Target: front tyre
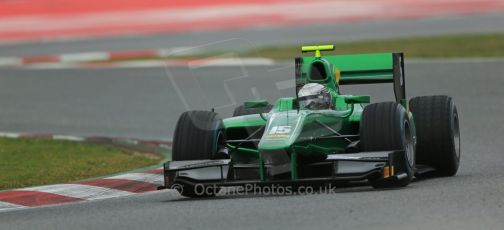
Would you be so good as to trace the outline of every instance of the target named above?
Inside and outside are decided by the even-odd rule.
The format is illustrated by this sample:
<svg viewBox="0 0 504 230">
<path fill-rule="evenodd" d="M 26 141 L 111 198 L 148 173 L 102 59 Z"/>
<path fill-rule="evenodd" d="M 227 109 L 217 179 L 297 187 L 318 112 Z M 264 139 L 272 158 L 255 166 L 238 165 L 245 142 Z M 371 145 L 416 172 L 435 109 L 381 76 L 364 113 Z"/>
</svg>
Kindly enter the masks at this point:
<svg viewBox="0 0 504 230">
<path fill-rule="evenodd" d="M 217 158 L 217 152 L 224 144 L 225 139 L 223 129 L 223 123 L 216 112 L 205 111 L 187 111 L 180 116 L 176 126 L 173 140 L 172 153 L 172 161 L 197 160 L 212 159 Z"/>
<path fill-rule="evenodd" d="M 435 168 L 439 176 L 454 176 L 458 170 L 460 159 L 460 140 L 459 119 L 457 109 L 451 97 L 441 95 L 439 96 L 428 96 L 416 97 L 410 100 L 410 109 L 414 118 L 417 136 L 417 162 L 420 164 L 425 164 Z"/>
<path fill-rule="evenodd" d="M 376 179 L 370 179 L 370 184 L 376 188 L 391 188 L 407 186 L 413 178 L 415 165 L 415 154 L 414 133 L 412 132 L 407 113 L 403 106 L 395 102 L 383 102 L 369 105 L 365 107 L 361 117 L 360 128 L 360 142 L 362 151 L 385 151 L 404 150 L 405 155 L 401 163 L 394 165 L 396 173 L 396 175 L 404 175 L 400 178 L 393 177 L 384 179 L 380 177 Z"/>
<path fill-rule="evenodd" d="M 226 157 L 219 154 L 219 150 L 225 148 L 225 134 L 223 130 L 223 123 L 216 112 L 205 111 L 190 111 L 182 113 L 178 121 L 175 130 L 172 149 L 172 161 L 201 160 L 221 158 Z M 197 189 L 194 185 L 182 184 L 175 184 L 176 188 L 183 196 L 190 197 L 206 197 L 213 196 L 218 192 L 217 189 L 209 189 L 202 193 L 197 191 Z"/>
</svg>

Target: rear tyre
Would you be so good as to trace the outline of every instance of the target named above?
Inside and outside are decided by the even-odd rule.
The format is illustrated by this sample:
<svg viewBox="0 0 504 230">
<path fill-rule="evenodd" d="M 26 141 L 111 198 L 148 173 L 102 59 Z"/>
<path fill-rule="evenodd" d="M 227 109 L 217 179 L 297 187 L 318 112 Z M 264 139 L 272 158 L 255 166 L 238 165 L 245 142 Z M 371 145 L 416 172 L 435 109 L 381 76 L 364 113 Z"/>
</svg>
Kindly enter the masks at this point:
<svg viewBox="0 0 504 230">
<path fill-rule="evenodd" d="M 443 176 L 452 176 L 456 174 L 459 168 L 460 156 L 460 138 L 459 121 L 457 109 L 451 97 L 442 95 L 438 96 L 428 96 L 416 97 L 410 100 L 410 109 L 413 115 L 415 123 L 417 138 L 417 160 L 418 164 L 425 164 L 435 168 L 438 175 Z"/>
<path fill-rule="evenodd" d="M 399 104 L 395 102 L 385 102 L 381 103 L 377 103 L 366 106 L 362 114 L 360 126 L 360 142 L 362 151 L 380 151 L 405 150 L 405 155 L 401 163 L 394 165 L 396 175 L 402 175 L 401 179 L 394 177 L 383 179 L 380 177 L 376 179 L 370 179 L 370 184 L 376 188 L 391 188 L 407 186 L 411 181 L 414 173 L 415 161 L 415 149 L 413 136 L 414 136 L 409 123 L 407 111 Z"/>
<path fill-rule="evenodd" d="M 241 116 L 246 115 L 257 114 L 264 113 L 268 113 L 273 107 L 273 105 L 269 104 L 265 107 L 255 108 L 245 108 L 245 106 L 243 105 L 236 107 L 233 113 L 233 117 Z"/>
<path fill-rule="evenodd" d="M 223 123 L 216 112 L 205 111 L 190 111 L 182 113 L 178 121 L 175 130 L 172 149 L 172 161 L 196 160 L 200 160 L 220 158 L 217 154 L 218 150 L 224 146 L 225 138 L 223 130 Z M 192 197 L 201 197 L 214 196 L 216 192 L 215 189 L 208 189 L 210 192 L 196 192 L 195 186 L 183 184 L 177 184 L 177 189 L 183 196 Z"/>
</svg>

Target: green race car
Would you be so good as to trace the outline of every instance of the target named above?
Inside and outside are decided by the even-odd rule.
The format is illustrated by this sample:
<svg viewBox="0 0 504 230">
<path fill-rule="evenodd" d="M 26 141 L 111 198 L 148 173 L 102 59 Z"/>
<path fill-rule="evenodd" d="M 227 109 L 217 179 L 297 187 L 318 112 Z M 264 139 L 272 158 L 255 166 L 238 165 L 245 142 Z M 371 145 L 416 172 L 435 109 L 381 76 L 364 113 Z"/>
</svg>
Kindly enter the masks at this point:
<svg viewBox="0 0 504 230">
<path fill-rule="evenodd" d="M 445 96 L 423 96 L 406 100 L 403 53 L 387 53 L 321 56 L 321 51 L 334 50 L 334 45 L 301 47 L 303 52 L 315 52 L 315 57 L 301 57 L 295 59 L 296 94 L 292 97 L 280 98 L 271 106 L 266 100 L 251 100 L 236 108 L 233 117 L 222 120 L 214 111 L 189 111 L 182 114 L 178 121 L 174 135 L 171 161 L 164 164 L 164 188 L 175 188 L 184 196 L 192 197 L 211 196 L 218 192 L 221 187 L 232 186 L 301 186 L 319 184 L 337 184 L 352 181 L 368 181 L 374 188 L 390 188 L 407 186 L 414 178 L 428 173 L 441 176 L 454 176 L 459 168 L 460 153 L 459 124 L 457 110 L 452 98 Z M 362 95 L 345 95 L 340 93 L 340 84 L 393 83 L 396 101 L 369 104 L 371 97 Z"/>
</svg>

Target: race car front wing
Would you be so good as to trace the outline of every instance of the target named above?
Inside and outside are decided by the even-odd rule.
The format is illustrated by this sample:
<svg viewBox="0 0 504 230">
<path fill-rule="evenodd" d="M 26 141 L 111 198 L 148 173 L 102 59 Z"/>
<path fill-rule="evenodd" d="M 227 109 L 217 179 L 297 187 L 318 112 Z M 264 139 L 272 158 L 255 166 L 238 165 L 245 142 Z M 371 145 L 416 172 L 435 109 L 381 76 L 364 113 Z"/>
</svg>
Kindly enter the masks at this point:
<svg viewBox="0 0 504 230">
<path fill-rule="evenodd" d="M 378 152 L 366 152 L 342 154 L 329 154 L 325 161 L 299 166 L 296 164 L 295 160 L 291 161 L 291 165 L 290 176 L 286 177 L 274 178 L 268 177 L 268 168 L 274 167 L 263 163 L 247 164 L 234 164 L 230 159 L 204 160 L 172 161 L 164 164 L 164 185 L 159 187 L 159 189 L 172 188 L 175 184 L 192 185 L 199 184 L 217 186 L 243 186 L 248 184 L 261 185 L 269 185 L 273 184 L 282 185 L 315 184 L 313 183 L 332 183 L 344 181 L 359 181 L 369 179 L 377 179 L 390 180 L 401 179 L 407 176 L 406 172 L 401 172 L 404 165 L 406 155 L 404 151 L 382 151 Z M 305 171 L 316 170 L 320 168 L 328 168 L 331 172 L 322 176 L 311 176 L 308 174 L 299 173 L 302 167 Z"/>
</svg>

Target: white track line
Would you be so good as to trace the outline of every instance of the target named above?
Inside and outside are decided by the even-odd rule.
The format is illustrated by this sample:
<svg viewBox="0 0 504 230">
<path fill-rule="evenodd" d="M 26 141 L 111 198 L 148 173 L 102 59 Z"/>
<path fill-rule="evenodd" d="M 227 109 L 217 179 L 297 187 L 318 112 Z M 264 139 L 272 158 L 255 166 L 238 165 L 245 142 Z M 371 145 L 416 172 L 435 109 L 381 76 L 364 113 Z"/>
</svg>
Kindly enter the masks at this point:
<svg viewBox="0 0 504 230">
<path fill-rule="evenodd" d="M 264 58 L 221 58 L 217 59 L 208 59 L 194 60 L 183 62 L 176 60 L 163 60 L 141 61 L 128 61 L 114 62 L 102 64 L 90 65 L 75 63 L 45 63 L 29 64 L 16 68 L 25 69 L 97 69 L 132 68 L 144 68 L 167 67 L 186 67 L 190 68 L 213 67 L 242 66 L 270 66 L 276 64 L 275 60 Z"/>
<path fill-rule="evenodd" d="M 217 66 L 264 66 L 271 65 L 275 64 L 275 61 L 271 59 L 265 58 L 241 58 L 237 57 L 235 58 L 223 58 L 207 59 L 191 61 L 189 62 L 189 66 L 194 67 Z"/>
<path fill-rule="evenodd" d="M 76 64 L 70 63 L 38 63 L 36 64 L 32 64 L 24 65 L 20 67 L 17 68 L 21 69 L 62 69 L 79 68 L 83 68 Z"/>
<path fill-rule="evenodd" d="M 143 61 L 132 61 L 114 62 L 102 65 L 80 65 L 77 63 L 49 63 L 31 64 L 15 67 L 22 69 L 104 69 L 112 69 L 135 68 L 148 68 L 171 67 L 186 67 L 190 68 L 213 67 L 247 66 L 269 66 L 286 64 L 286 62 L 278 62 L 272 59 L 260 58 L 229 58 L 224 59 L 207 59 L 187 61 L 185 63 L 172 60 L 162 61 L 163 60 Z M 468 58 L 428 59 L 423 59 L 411 58 L 406 60 L 405 64 L 430 63 L 477 63 L 500 62 L 504 62 L 504 58 Z M 281 83 L 276 87 L 283 88 L 286 84 Z"/>
<path fill-rule="evenodd" d="M 13 210 L 13 209 L 26 208 L 26 206 L 23 206 L 10 203 L 0 201 L 0 211 Z"/>
<path fill-rule="evenodd" d="M 64 140 L 75 141 L 80 142 L 85 141 L 86 138 L 78 137 L 74 136 L 62 135 L 54 135 L 52 138 L 52 139 L 57 140 Z"/>
<path fill-rule="evenodd" d="M 19 58 L 0 58 L 0 66 L 21 66 L 22 64 L 22 60 Z"/>
<path fill-rule="evenodd" d="M 88 185 L 72 184 L 59 184 L 55 185 L 51 185 L 20 189 L 18 190 L 25 191 L 34 191 L 50 193 L 64 196 L 78 198 L 86 200 L 94 200 L 111 198 L 131 195 L 135 193 L 133 193 L 111 189 L 93 186 Z"/>
<path fill-rule="evenodd" d="M 83 53 L 67 54 L 63 54 L 59 56 L 60 61 L 63 62 L 79 62 L 100 61 L 105 61 L 110 59 L 110 56 L 108 52 L 91 52 L 89 53 Z"/>
<path fill-rule="evenodd" d="M 16 138 L 20 138 L 18 137 L 22 135 L 18 133 L 16 133 L 0 132 L 0 137 Z"/>
<path fill-rule="evenodd" d="M 138 181 L 151 183 L 161 185 L 164 183 L 163 175 L 158 174 L 142 173 L 128 173 L 126 174 L 119 175 L 111 177 L 107 178 L 109 179 L 121 179 Z"/>
</svg>

